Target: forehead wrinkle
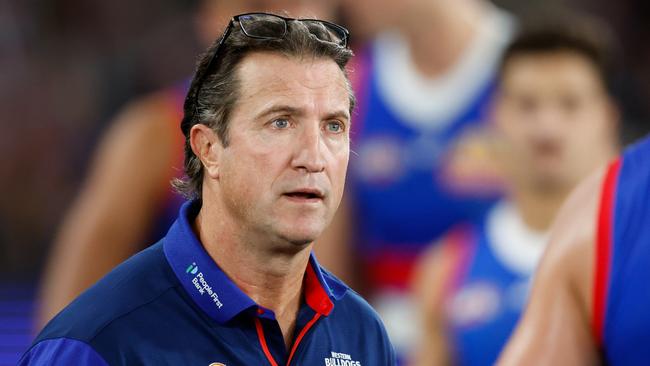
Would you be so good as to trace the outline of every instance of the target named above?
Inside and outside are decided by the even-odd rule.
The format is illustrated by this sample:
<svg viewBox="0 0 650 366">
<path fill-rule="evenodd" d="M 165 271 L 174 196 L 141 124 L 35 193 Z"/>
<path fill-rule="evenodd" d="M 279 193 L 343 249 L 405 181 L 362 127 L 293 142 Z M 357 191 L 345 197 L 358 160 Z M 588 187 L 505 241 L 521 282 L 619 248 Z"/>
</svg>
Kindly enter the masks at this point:
<svg viewBox="0 0 650 366">
<path fill-rule="evenodd" d="M 286 105 L 305 113 L 310 109 L 316 111 L 320 115 L 329 115 L 338 113 L 338 110 L 321 111 L 320 109 L 339 109 L 336 101 L 345 103 L 345 114 L 349 120 L 349 98 L 346 80 L 344 74 L 333 61 L 330 65 L 328 60 L 302 60 L 290 58 L 282 55 L 277 55 L 278 59 L 270 61 L 274 64 L 283 59 L 293 61 L 298 65 L 305 65 L 309 67 L 300 69 L 302 78 L 297 78 L 291 74 L 293 67 L 289 67 L 286 73 L 274 73 L 266 72 L 257 65 L 243 63 L 239 69 L 241 84 L 240 103 L 263 101 L 257 109 L 261 112 L 272 108 L 276 105 Z M 331 75 L 332 66 L 336 67 L 337 75 L 333 86 Z M 253 68 L 244 78 L 241 77 L 244 69 Z M 326 103 L 320 103 L 324 99 Z"/>
</svg>

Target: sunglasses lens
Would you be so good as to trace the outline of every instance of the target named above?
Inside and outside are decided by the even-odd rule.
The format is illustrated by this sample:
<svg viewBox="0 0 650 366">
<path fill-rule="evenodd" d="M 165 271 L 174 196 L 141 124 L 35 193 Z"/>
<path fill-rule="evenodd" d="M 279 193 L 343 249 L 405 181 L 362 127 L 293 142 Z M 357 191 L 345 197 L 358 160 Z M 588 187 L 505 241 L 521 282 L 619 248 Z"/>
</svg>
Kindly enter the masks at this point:
<svg viewBox="0 0 650 366">
<path fill-rule="evenodd" d="M 287 25 L 284 19 L 270 14 L 249 14 L 238 17 L 242 29 L 246 35 L 250 37 L 266 39 L 279 38 L 283 37 L 286 33 L 287 29 Z"/>
</svg>

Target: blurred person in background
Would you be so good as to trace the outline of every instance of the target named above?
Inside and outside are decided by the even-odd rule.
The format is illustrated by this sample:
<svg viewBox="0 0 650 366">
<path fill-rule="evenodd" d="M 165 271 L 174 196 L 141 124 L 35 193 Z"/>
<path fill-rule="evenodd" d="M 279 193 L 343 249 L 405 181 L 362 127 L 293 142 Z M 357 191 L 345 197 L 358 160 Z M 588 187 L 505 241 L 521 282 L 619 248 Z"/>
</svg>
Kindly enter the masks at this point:
<svg viewBox="0 0 650 366">
<path fill-rule="evenodd" d="M 547 12 L 538 19 L 523 23 L 521 31 L 506 50 L 500 68 L 498 88 L 493 108 L 493 154 L 501 167 L 506 183 L 506 196 L 491 209 L 484 219 L 476 223 L 461 224 L 446 235 L 423 256 L 415 273 L 414 287 L 425 332 L 413 357 L 413 365 L 493 365 L 512 331 L 527 301 L 531 279 L 548 239 L 548 231 L 554 217 L 571 190 L 587 175 L 616 155 L 618 147 L 618 110 L 611 93 L 612 68 L 615 46 L 605 26 L 597 20 L 567 13 Z"/>
<path fill-rule="evenodd" d="M 460 220 L 481 215 L 496 196 L 494 175 L 476 131 L 482 124 L 486 105 L 493 91 L 495 70 L 502 51 L 509 40 L 514 26 L 512 18 L 486 1 L 472 0 L 451 1 L 429 0 L 387 1 L 356 0 L 343 2 L 343 9 L 351 27 L 373 40 L 355 49 L 358 56 L 351 67 L 353 83 L 359 102 L 353 126 L 352 145 L 356 154 L 351 159 L 348 191 L 342 209 L 324 240 L 329 242 L 316 248 L 319 259 L 336 274 L 350 282 L 370 300 L 385 321 L 398 352 L 404 355 L 416 336 L 411 304 L 406 294 L 412 266 L 424 247 Z"/>
<path fill-rule="evenodd" d="M 183 200 L 170 187 L 171 178 L 182 176 L 184 139 L 177 126 L 182 117 L 183 100 L 188 86 L 188 80 L 176 85 L 130 102 L 117 116 L 102 139 L 92 161 L 90 170 L 77 197 L 65 218 L 57 236 L 42 280 L 39 312 L 37 321 L 39 329 L 74 298 L 118 264 L 142 248 L 142 242 L 153 243 L 162 237 L 174 219 Z M 292 16 L 332 19 L 335 3 L 321 0 L 265 0 L 227 1 L 205 0 L 198 3 L 196 13 L 198 35 L 204 44 L 209 44 L 235 14 L 256 11 L 286 12 Z M 138 171 L 134 171 L 131 164 L 136 155 L 139 163 Z"/>
<path fill-rule="evenodd" d="M 550 234 L 550 243 L 535 276 L 530 302 L 513 336 L 499 359 L 499 365 L 554 365 L 558 364 L 577 365 L 645 365 L 650 357 L 650 298 L 648 268 L 650 259 L 650 134 L 639 142 L 627 148 L 621 156 L 586 179 L 571 195 L 559 213 Z"/>
</svg>

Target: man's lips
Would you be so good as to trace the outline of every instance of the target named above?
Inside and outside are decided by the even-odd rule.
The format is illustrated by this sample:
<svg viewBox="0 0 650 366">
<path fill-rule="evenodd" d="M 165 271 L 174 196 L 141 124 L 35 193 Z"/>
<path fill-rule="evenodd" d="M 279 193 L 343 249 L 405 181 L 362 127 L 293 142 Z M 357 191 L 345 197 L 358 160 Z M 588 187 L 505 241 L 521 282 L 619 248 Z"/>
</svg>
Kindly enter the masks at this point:
<svg viewBox="0 0 650 366">
<path fill-rule="evenodd" d="M 293 190 L 283 193 L 283 196 L 293 201 L 300 202 L 318 202 L 323 200 L 325 196 L 323 192 L 316 188 L 301 188 Z"/>
</svg>

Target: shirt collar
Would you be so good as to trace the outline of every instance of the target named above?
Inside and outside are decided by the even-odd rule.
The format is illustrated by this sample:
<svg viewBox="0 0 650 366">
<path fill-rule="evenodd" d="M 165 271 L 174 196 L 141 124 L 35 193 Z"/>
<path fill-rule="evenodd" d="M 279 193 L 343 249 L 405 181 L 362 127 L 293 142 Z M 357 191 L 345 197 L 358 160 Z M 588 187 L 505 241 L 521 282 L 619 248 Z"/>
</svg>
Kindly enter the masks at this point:
<svg viewBox="0 0 650 366">
<path fill-rule="evenodd" d="M 255 303 L 252 299 L 236 286 L 212 259 L 198 239 L 192 228 L 192 223 L 200 209 L 200 201 L 194 200 L 182 205 L 178 218 L 171 227 L 164 240 L 163 248 L 166 258 L 183 287 L 190 297 L 202 310 L 219 323 L 224 324 L 239 314 L 247 310 L 252 310 L 257 316 L 274 318 L 272 311 L 263 308 Z M 305 274 L 304 280 L 305 302 L 312 310 L 325 316 L 330 314 L 334 306 L 333 300 L 341 298 L 347 287 L 331 276 L 323 272 L 312 252 Z"/>
</svg>

